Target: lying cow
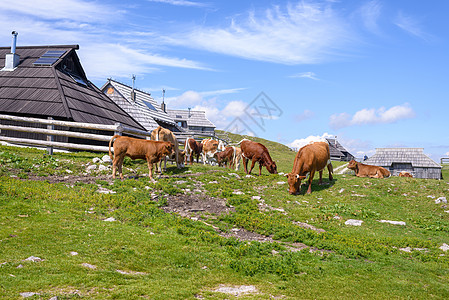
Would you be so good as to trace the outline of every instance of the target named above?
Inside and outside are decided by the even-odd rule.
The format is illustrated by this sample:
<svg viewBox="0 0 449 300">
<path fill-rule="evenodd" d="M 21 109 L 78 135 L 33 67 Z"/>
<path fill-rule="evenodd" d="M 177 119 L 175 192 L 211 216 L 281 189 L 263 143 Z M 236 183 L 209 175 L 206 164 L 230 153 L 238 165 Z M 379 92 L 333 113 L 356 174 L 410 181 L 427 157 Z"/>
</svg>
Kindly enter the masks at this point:
<svg viewBox="0 0 449 300">
<path fill-rule="evenodd" d="M 203 144 L 201 142 L 197 142 L 195 139 L 191 138 L 187 138 L 185 144 L 184 153 L 185 151 L 185 161 L 186 165 L 190 157 L 190 165 L 192 165 L 193 164 L 194 156 L 196 156 L 196 161 L 198 164 L 199 160 L 199 156 L 201 155 L 202 151 Z"/>
<path fill-rule="evenodd" d="M 401 171 L 398 176 L 399 177 L 406 177 L 413 178 L 413 175 L 409 172 L 405 171 Z"/>
<path fill-rule="evenodd" d="M 214 156 L 218 151 L 219 143 L 218 141 L 211 139 L 205 139 L 201 141 L 202 145 L 202 150 L 201 157 L 202 155 L 203 164 L 210 163 L 208 164 L 213 165 L 215 161 Z"/>
<path fill-rule="evenodd" d="M 289 193 L 296 196 L 300 191 L 301 181 L 309 176 L 307 194 L 311 194 L 311 186 L 314 175 L 317 170 L 319 173 L 319 184 L 322 184 L 322 176 L 323 170 L 327 167 L 329 174 L 329 181 L 333 181 L 333 167 L 330 158 L 329 146 L 327 142 L 314 142 L 299 149 L 294 161 L 291 173 L 285 175 L 288 179 L 289 189 Z"/>
<path fill-rule="evenodd" d="M 277 174 L 277 168 L 276 164 L 272 159 L 266 147 L 260 143 L 248 140 L 249 139 L 244 139 L 238 143 L 241 147 L 244 169 L 247 174 L 250 174 L 256 162 L 259 162 L 259 175 L 261 175 L 262 166 L 265 166 L 269 173 L 273 174 Z M 252 164 L 248 173 L 247 169 L 248 160 L 252 160 Z"/>
<path fill-rule="evenodd" d="M 155 141 L 166 141 L 172 143 L 174 146 L 174 153 L 175 151 L 174 158 L 177 164 L 177 168 L 180 169 L 184 167 L 184 156 L 185 152 L 179 150 L 179 145 L 177 140 L 173 132 L 168 129 L 162 128 L 160 125 L 159 127 L 152 131 L 151 134 L 151 139 Z M 162 164 L 162 160 L 158 166 L 158 170 L 161 174 L 162 173 L 161 166 Z M 167 157 L 165 157 L 164 160 L 164 171 L 166 171 L 166 167 Z"/>
<path fill-rule="evenodd" d="M 119 172 L 120 178 L 123 179 L 122 167 L 125 156 L 127 156 L 134 160 L 135 159 L 144 159 L 147 161 L 149 170 L 149 177 L 151 181 L 154 181 L 152 174 L 153 168 L 153 164 L 158 162 L 165 157 L 173 155 L 173 144 L 169 142 L 146 140 L 114 135 L 109 142 L 109 155 L 113 162 L 113 177 L 115 180 L 117 168 Z M 112 142 L 113 143 L 114 157 L 112 156 L 111 149 Z"/>
<path fill-rule="evenodd" d="M 378 166 L 368 165 L 358 162 L 354 161 L 356 160 L 351 160 L 348 165 L 347 168 L 353 170 L 354 170 L 356 177 L 360 177 L 381 178 L 390 177 L 391 173 L 386 169 L 382 167 Z"/>
</svg>

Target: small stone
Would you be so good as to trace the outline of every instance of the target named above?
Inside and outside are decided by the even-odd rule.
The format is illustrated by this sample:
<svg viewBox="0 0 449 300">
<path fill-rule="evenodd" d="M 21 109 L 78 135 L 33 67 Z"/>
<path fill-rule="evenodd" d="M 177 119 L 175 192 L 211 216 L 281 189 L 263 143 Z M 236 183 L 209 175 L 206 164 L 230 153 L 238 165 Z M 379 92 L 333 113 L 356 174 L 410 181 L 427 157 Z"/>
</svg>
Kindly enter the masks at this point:
<svg viewBox="0 0 449 300">
<path fill-rule="evenodd" d="M 340 193 L 344 192 L 345 189 L 341 188 L 343 189 L 340 189 L 339 193 L 342 194 Z"/>
<path fill-rule="evenodd" d="M 218 181 L 210 181 L 209 184 L 218 184 Z"/>
<path fill-rule="evenodd" d="M 287 183 L 283 181 L 282 181 L 278 182 L 275 184 L 282 185 Z"/>
<path fill-rule="evenodd" d="M 405 226 L 406 224 L 405 222 L 401 221 L 396 221 L 384 220 L 380 220 L 377 222 L 386 223 L 392 224 L 394 225 L 398 225 Z"/>
<path fill-rule="evenodd" d="M 346 221 L 345 224 L 346 225 L 357 226 L 361 226 L 363 222 L 362 220 L 360 220 L 350 219 Z"/>
<path fill-rule="evenodd" d="M 74 251 L 72 251 L 71 250 L 70 255 L 74 256 L 78 255 L 78 253 Z"/>
<path fill-rule="evenodd" d="M 92 162 L 95 163 L 97 163 L 101 162 L 101 159 L 97 157 L 93 158 Z"/>
<path fill-rule="evenodd" d="M 90 269 L 95 269 L 98 268 L 94 265 L 89 264 L 87 263 L 83 263 L 82 266 Z"/>
<path fill-rule="evenodd" d="M 109 217 L 109 218 L 103 220 L 103 221 L 108 222 L 113 222 L 117 220 L 113 217 Z"/>
<path fill-rule="evenodd" d="M 97 165 L 91 165 L 87 167 L 86 170 L 87 171 L 92 171 L 97 169 Z"/>
<path fill-rule="evenodd" d="M 68 169 L 65 170 L 67 174 L 68 172 L 70 174 L 74 172 Z"/>
<path fill-rule="evenodd" d="M 439 197 L 439 198 L 435 200 L 435 204 L 443 203 L 447 204 L 447 200 L 446 197 Z"/>
<path fill-rule="evenodd" d="M 449 245 L 445 243 L 443 243 L 442 246 L 441 246 L 438 248 L 445 252 L 449 250 Z"/>
<path fill-rule="evenodd" d="M 112 161 L 110 157 L 108 156 L 110 155 L 104 155 L 101 159 L 103 162 L 107 163 L 111 163 Z"/>
<path fill-rule="evenodd" d="M 109 169 L 107 166 L 103 165 L 99 165 L 98 169 L 100 170 L 98 171 L 104 171 Z"/>
<path fill-rule="evenodd" d="M 259 196 L 252 196 L 252 199 L 255 200 L 261 200 L 261 197 Z"/>
<path fill-rule="evenodd" d="M 42 261 L 44 260 L 38 257 L 32 256 L 29 257 L 23 261 L 27 261 L 38 262 Z"/>
<path fill-rule="evenodd" d="M 255 177 L 249 174 L 248 174 L 244 177 L 247 178 L 253 178 Z"/>
<path fill-rule="evenodd" d="M 25 298 L 31 297 L 35 295 L 40 295 L 39 293 L 31 292 L 22 292 L 24 293 L 20 293 L 20 297 L 21 295 L 24 299 Z"/>
</svg>

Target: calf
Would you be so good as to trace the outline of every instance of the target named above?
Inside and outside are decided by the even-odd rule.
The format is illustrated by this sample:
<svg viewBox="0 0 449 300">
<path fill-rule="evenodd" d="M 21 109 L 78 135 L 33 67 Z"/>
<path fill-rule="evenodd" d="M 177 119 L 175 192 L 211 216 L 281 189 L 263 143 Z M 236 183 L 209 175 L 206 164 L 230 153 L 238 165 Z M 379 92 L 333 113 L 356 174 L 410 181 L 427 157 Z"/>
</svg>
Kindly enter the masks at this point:
<svg viewBox="0 0 449 300">
<path fill-rule="evenodd" d="M 176 162 L 178 170 L 184 167 L 184 156 L 185 152 L 179 150 L 179 145 L 177 140 L 173 132 L 168 129 L 162 128 L 160 125 L 159 127 L 152 131 L 151 134 L 151 139 L 157 141 L 166 141 L 172 143 L 174 146 L 174 158 Z M 162 172 L 161 167 L 162 163 L 162 159 L 159 165 L 158 164 L 158 169 L 161 174 Z M 166 171 L 166 165 L 167 159 L 165 156 L 164 161 L 164 171 Z"/>
<path fill-rule="evenodd" d="M 401 171 L 398 176 L 399 177 L 406 177 L 413 178 L 413 175 L 409 172 L 405 171 Z"/>
<path fill-rule="evenodd" d="M 196 156 L 196 161 L 198 164 L 199 158 L 200 154 L 201 156 L 203 144 L 201 142 L 197 142 L 195 139 L 191 138 L 187 138 L 185 144 L 185 151 L 184 149 L 185 155 L 185 161 L 186 165 L 189 157 L 190 159 L 190 165 L 193 165 L 194 155 Z"/>
<path fill-rule="evenodd" d="M 382 178 L 389 177 L 392 175 L 389 171 L 382 167 L 378 166 L 368 165 L 358 162 L 354 161 L 356 160 L 351 160 L 348 165 L 347 168 L 353 170 L 354 170 L 356 176 L 359 177 Z"/>
<path fill-rule="evenodd" d="M 211 139 L 205 139 L 201 142 L 203 146 L 202 151 L 202 157 L 204 166 L 207 162 L 208 163 L 212 165 L 214 162 L 214 155 L 218 152 L 219 142 L 215 140 Z"/>
<path fill-rule="evenodd" d="M 224 151 L 219 152 L 215 153 L 214 158 L 216 159 L 219 166 L 223 166 L 221 165 L 223 164 L 227 165 L 225 164 L 229 163 L 229 169 L 230 167 L 231 169 L 235 151 L 234 147 L 229 146 L 224 149 Z"/>
<path fill-rule="evenodd" d="M 261 175 L 262 166 L 265 166 L 269 173 L 273 174 L 277 174 L 277 168 L 276 163 L 272 160 L 270 155 L 266 147 L 260 143 L 251 141 L 246 139 L 244 139 L 238 143 L 241 147 L 244 169 L 247 174 L 250 174 L 256 162 L 259 162 L 259 175 Z M 248 173 L 247 169 L 248 160 L 252 160 L 252 164 L 250 169 Z"/>
<path fill-rule="evenodd" d="M 319 184 L 322 184 L 322 173 L 326 165 L 329 173 L 329 181 L 333 181 L 333 167 L 330 158 L 329 146 L 327 142 L 315 142 L 301 148 L 296 155 L 291 173 L 285 175 L 288 179 L 289 189 L 289 193 L 295 195 L 299 194 L 300 191 L 301 181 L 309 176 L 307 194 L 311 194 L 311 186 L 314 175 L 317 170 L 319 173 Z"/>
<path fill-rule="evenodd" d="M 125 156 L 127 156 L 134 160 L 135 159 L 145 159 L 147 162 L 149 170 L 149 177 L 151 181 L 154 181 L 152 174 L 153 164 L 158 162 L 166 156 L 173 154 L 173 144 L 169 142 L 145 140 L 122 136 L 114 135 L 109 142 L 109 155 L 113 162 L 113 178 L 115 179 L 117 168 L 119 172 L 120 178 L 123 179 L 122 166 Z M 111 147 L 113 140 L 114 157 L 112 156 Z"/>
</svg>

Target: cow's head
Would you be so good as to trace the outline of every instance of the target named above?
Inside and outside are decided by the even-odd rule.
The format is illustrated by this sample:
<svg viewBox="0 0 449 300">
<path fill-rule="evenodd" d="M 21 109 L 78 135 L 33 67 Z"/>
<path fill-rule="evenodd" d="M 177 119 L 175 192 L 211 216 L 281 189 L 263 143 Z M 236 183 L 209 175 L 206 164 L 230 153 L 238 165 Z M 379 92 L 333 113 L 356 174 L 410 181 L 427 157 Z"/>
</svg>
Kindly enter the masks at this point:
<svg viewBox="0 0 449 300">
<path fill-rule="evenodd" d="M 348 164 L 347 168 L 352 170 L 356 170 L 357 168 L 357 162 L 355 160 L 351 160 Z"/>
<path fill-rule="evenodd" d="M 275 162 L 273 161 L 266 163 L 265 166 L 269 173 L 273 174 L 277 174 L 278 173 L 277 171 L 277 167 Z"/>
<path fill-rule="evenodd" d="M 285 175 L 288 179 L 289 189 L 289 193 L 293 195 L 298 195 L 300 192 L 301 181 L 307 177 L 305 176 L 301 176 L 297 174 L 289 173 Z"/>
<path fill-rule="evenodd" d="M 163 155 L 168 156 L 172 156 L 174 153 L 174 145 L 170 142 L 165 142 L 163 149 Z"/>
</svg>

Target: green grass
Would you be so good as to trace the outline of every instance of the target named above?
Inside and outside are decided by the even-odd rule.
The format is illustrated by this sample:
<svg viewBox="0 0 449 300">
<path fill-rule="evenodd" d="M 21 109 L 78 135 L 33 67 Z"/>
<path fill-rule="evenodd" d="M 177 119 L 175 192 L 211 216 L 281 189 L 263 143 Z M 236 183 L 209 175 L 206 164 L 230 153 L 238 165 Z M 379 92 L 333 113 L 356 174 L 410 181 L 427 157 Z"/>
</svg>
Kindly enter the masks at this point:
<svg viewBox="0 0 449 300">
<path fill-rule="evenodd" d="M 449 195 L 448 173 L 442 181 L 392 177 L 387 179 L 358 178 L 351 175 L 336 175 L 332 183 L 320 186 L 314 181 L 311 195 L 288 195 L 285 177 L 270 174 L 264 169 L 262 175 L 246 178 L 244 173 L 216 167 L 196 165 L 180 170 L 170 165 L 166 174 L 188 176 L 181 179 L 173 177 L 159 179 L 156 183 L 149 183 L 147 177 L 114 181 L 111 186 L 107 180 L 98 179 L 95 184 L 77 183 L 69 184 L 27 180 L 30 176 L 80 176 L 93 158 L 104 154 L 80 153 L 69 154 L 57 153 L 51 158 L 39 150 L 0 146 L 0 299 L 18 299 L 23 291 L 40 293 L 28 299 L 48 299 L 57 295 L 59 299 L 195 299 L 200 296 L 206 299 L 237 299 L 233 296 L 214 292 L 220 285 L 255 285 L 259 293 L 242 296 L 238 299 L 346 299 L 356 297 L 370 299 L 421 299 L 428 298 L 445 299 L 449 297 L 449 255 L 438 248 L 444 243 L 449 243 L 449 206 L 435 203 L 436 198 Z M 201 194 L 224 199 L 236 212 L 207 219 L 207 223 L 226 231 L 236 227 L 273 237 L 275 243 L 246 242 L 220 236 L 211 226 L 161 210 L 170 195 L 183 196 L 183 189 L 201 186 Z M 274 142 L 258 140 L 266 145 L 277 164 L 279 172 L 290 173 L 296 153 Z M 142 161 L 125 160 L 125 176 L 147 174 L 147 165 Z M 320 233 L 298 226 L 295 222 L 306 222 L 326 232 Z M 305 243 L 309 248 L 294 253 L 289 249 L 298 243 Z M 364 220 L 361 227 L 344 225 L 347 219 Z M 391 225 L 377 220 L 405 221 L 407 226 Z M 261 196 L 267 207 L 279 209 L 260 210 L 261 202 L 252 196 Z M 98 186 L 113 190 L 114 194 L 97 193 Z M 406 247 L 427 249 L 408 253 L 398 249 Z M 36 262 L 23 261 L 30 256 L 40 257 L 44 261 Z M 86 268 L 83 263 L 95 265 L 96 269 Z M 230 135 L 236 143 L 243 137 Z M 113 216 L 117 222 L 102 221 Z M 94 171 L 88 176 L 107 174 Z M 325 173 L 324 182 L 329 182 Z"/>
</svg>

